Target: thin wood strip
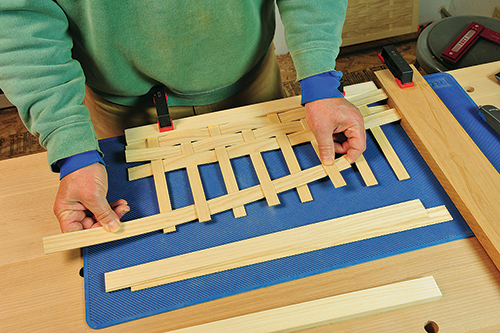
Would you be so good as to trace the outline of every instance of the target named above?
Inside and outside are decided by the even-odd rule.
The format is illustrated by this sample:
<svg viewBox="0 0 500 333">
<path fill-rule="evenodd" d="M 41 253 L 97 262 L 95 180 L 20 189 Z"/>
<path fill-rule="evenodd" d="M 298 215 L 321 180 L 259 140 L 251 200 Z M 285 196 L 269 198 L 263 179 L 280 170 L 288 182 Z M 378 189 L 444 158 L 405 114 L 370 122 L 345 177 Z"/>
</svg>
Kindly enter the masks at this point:
<svg viewBox="0 0 500 333">
<path fill-rule="evenodd" d="M 295 332 L 354 318 L 371 315 L 382 312 L 438 300 L 443 296 L 433 277 L 428 277 L 410 280 L 320 299 L 235 317 L 222 320 L 176 330 L 168 333 L 198 333 L 213 332 L 224 333 L 243 332 L 248 333 Z"/>
<path fill-rule="evenodd" d="M 335 165 L 336 164 L 330 165 L 326 165 L 322 164 L 323 167 L 333 184 L 335 188 L 341 187 L 346 185 L 346 183 L 339 171 Z M 315 138 L 313 138 L 315 139 L 310 141 L 318 157 L 319 158 L 320 158 L 319 147 L 317 142 Z M 310 129 L 305 119 L 303 119 L 299 122 L 301 122 L 305 130 L 310 130 Z"/>
<path fill-rule="evenodd" d="M 400 181 L 402 180 L 409 179 L 410 177 L 407 171 L 390 143 L 384 133 L 380 126 L 369 128 L 383 153 L 397 177 Z M 359 109 L 363 116 L 367 116 L 370 115 L 371 111 L 368 107 L 362 105 Z"/>
<path fill-rule="evenodd" d="M 212 137 L 194 142 L 192 143 L 194 152 L 196 153 L 214 149 L 218 147 L 227 147 L 233 145 L 239 144 L 245 142 L 239 133 L 235 133 L 233 134 L 219 135 L 215 137 Z"/>
<path fill-rule="evenodd" d="M 389 105 L 397 108 L 402 117 L 401 124 L 468 224 L 496 266 L 500 270 L 500 228 L 498 228 L 498 218 L 500 214 L 500 175 L 472 140 L 417 70 L 413 66 L 413 74 L 414 87 L 399 89 L 389 70 L 376 72 L 378 78 L 390 96 Z"/>
<path fill-rule="evenodd" d="M 123 269 L 105 273 L 106 291 L 111 291 L 147 283 L 151 286 L 177 281 L 230 269 L 308 252 L 401 231 L 427 225 L 429 217 L 425 208 L 419 200 L 410 201 L 324 221 L 223 245 Z"/>
<path fill-rule="evenodd" d="M 267 120 L 265 116 L 261 117 L 255 118 L 249 118 L 244 121 L 239 120 L 235 121 L 231 121 L 227 123 L 218 125 L 220 128 L 222 135 L 230 134 L 240 132 L 245 129 L 254 129 L 266 126 L 268 124 Z"/>
<path fill-rule="evenodd" d="M 253 130 L 253 133 L 256 139 L 271 137 L 274 137 L 281 134 L 285 135 L 294 132 L 301 131 L 303 128 L 300 122 L 292 122 L 282 123 L 280 122 L 266 126 Z"/>
<path fill-rule="evenodd" d="M 356 161 L 355 163 L 359 171 L 366 186 L 371 186 L 379 184 L 367 162 L 364 156 L 362 154 Z"/>
<path fill-rule="evenodd" d="M 215 252 L 203 253 L 203 256 L 207 256 L 225 258 L 230 250 L 232 260 L 221 260 L 208 265 L 206 260 L 198 260 L 187 265 L 186 259 L 191 259 L 191 253 L 180 259 L 180 263 L 172 261 L 170 257 L 160 264 L 149 267 L 138 267 L 135 273 L 143 282 L 131 284 L 126 287 L 130 287 L 131 291 L 135 291 L 192 278 L 250 265 L 300 254 L 348 243 L 348 241 L 342 241 L 338 243 L 332 242 L 332 236 L 335 240 L 338 232 L 333 231 L 333 226 L 331 231 L 328 227 L 323 230 L 302 230 L 301 234 L 287 234 L 288 238 L 295 237 L 296 241 L 292 243 L 286 239 L 277 238 L 262 240 L 259 244 L 252 242 L 253 251 L 249 250 L 249 244 L 239 244 L 234 248 L 229 246 L 224 249 L 223 253 L 217 254 Z M 377 217 L 372 225 L 378 228 L 385 228 L 387 233 L 378 232 L 368 233 L 360 232 L 352 237 L 352 242 L 416 228 L 448 221 L 452 219 L 445 206 L 440 206 L 433 209 L 426 217 L 423 210 L 398 214 L 400 220 L 396 222 L 398 226 L 390 226 L 385 220 L 383 226 L 377 224 Z M 188 268 L 180 272 L 161 277 L 158 271 L 153 271 L 157 278 L 146 280 L 142 274 L 147 271 L 159 269 L 168 262 L 172 265 L 180 265 Z M 316 239 L 300 240 L 301 235 L 305 232 L 313 232 Z M 281 245 L 270 248 L 269 244 L 270 240 Z M 342 223 L 342 228 L 350 228 Z M 367 224 L 365 229 L 370 229 Z M 402 223 L 406 221 L 406 226 Z"/>
<path fill-rule="evenodd" d="M 193 197 L 195 209 L 197 214 L 197 217 L 200 222 L 203 222 L 211 220 L 210 211 L 203 188 L 202 184 L 201 179 L 197 165 L 188 165 L 186 169 Z M 181 149 L 184 155 L 189 155 L 193 154 L 193 148 L 191 143 L 186 142 L 181 144 Z"/>
<path fill-rule="evenodd" d="M 364 94 L 368 92 L 375 91 L 379 89 L 373 81 L 368 81 L 362 83 L 344 86 L 344 89 L 346 98 L 352 98 L 352 97 Z"/>
<path fill-rule="evenodd" d="M 126 162 L 130 163 L 133 162 L 149 161 L 157 159 L 162 159 L 169 156 L 180 156 L 182 155 L 181 151 L 180 146 L 172 146 L 168 147 L 156 147 L 152 148 L 148 147 L 144 148 L 126 149 L 125 152 Z"/>
<path fill-rule="evenodd" d="M 301 171 L 301 168 L 286 134 L 282 133 L 276 135 L 276 139 L 283 155 L 288 168 L 291 173 L 296 173 Z M 312 195 L 307 185 L 303 185 L 296 187 L 301 202 L 305 202 L 312 201 L 313 199 Z M 276 124 L 280 123 L 280 119 L 276 113 L 267 115 L 268 120 L 272 124 Z M 299 124 L 302 129 L 302 126 L 299 122 Z"/>
<path fill-rule="evenodd" d="M 352 97 L 346 96 L 346 99 L 357 107 L 381 101 L 387 99 L 387 96 L 383 89 L 377 89 L 379 90 L 371 91 L 369 92 L 364 94 L 358 95 Z"/>
<path fill-rule="evenodd" d="M 364 123 L 365 129 L 369 129 L 375 127 L 380 126 L 394 122 L 398 121 L 402 118 L 400 116 L 395 109 L 390 109 L 386 111 L 384 111 L 364 117 Z"/>
<path fill-rule="evenodd" d="M 264 195 L 269 206 L 279 205 L 280 203 L 276 190 L 273 185 L 265 164 L 260 152 L 250 152 L 249 155 L 251 159 L 255 171 L 258 178 L 263 191 Z M 253 134 L 252 130 L 243 130 L 241 133 L 244 140 L 247 142 L 255 141 L 255 138 Z"/>
<path fill-rule="evenodd" d="M 194 204 L 186 207 L 180 208 L 168 213 L 150 216 L 122 223 L 120 230 L 115 233 L 110 233 L 101 228 L 88 229 L 75 232 L 59 234 L 45 237 L 43 238 L 44 250 L 46 254 L 79 248 L 126 238 L 146 233 L 196 220 L 197 217 Z M 241 190 L 236 193 L 227 194 L 213 199 L 208 200 L 210 211 L 214 214 L 264 198 L 260 184 L 252 187 Z M 299 185 L 305 184 L 322 178 L 327 175 L 321 165 L 318 165 L 295 174 L 291 174 L 273 181 L 275 189 L 279 193 L 292 189 Z M 343 158 L 339 158 L 334 162 L 340 171 L 350 168 L 350 164 Z"/>
<path fill-rule="evenodd" d="M 232 167 L 229 156 L 225 147 L 215 147 L 215 153 L 220 167 L 224 182 L 226 187 L 227 193 L 235 193 L 239 191 L 238 185 Z M 235 218 L 246 216 L 246 211 L 243 205 L 233 208 L 233 213 Z M 211 136 L 216 137 L 222 135 L 219 126 L 209 126 L 208 129 Z"/>
<path fill-rule="evenodd" d="M 161 159 L 151 161 L 151 166 L 153 173 L 154 182 L 157 195 L 158 204 L 160 213 L 170 212 L 172 209 L 166 180 L 165 173 Z M 159 146 L 158 138 L 151 138 L 147 140 L 148 147 L 155 148 Z M 165 228 L 163 231 L 166 233 L 176 231 L 176 227 L 174 226 L 169 228 Z"/>
</svg>

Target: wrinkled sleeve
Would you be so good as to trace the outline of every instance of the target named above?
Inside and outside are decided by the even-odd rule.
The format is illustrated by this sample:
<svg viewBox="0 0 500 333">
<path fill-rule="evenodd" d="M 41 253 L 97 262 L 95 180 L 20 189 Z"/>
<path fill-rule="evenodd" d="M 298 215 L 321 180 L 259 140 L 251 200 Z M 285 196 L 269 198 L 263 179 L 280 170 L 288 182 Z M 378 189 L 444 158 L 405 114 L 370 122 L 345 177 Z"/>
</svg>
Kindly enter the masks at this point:
<svg viewBox="0 0 500 333">
<path fill-rule="evenodd" d="M 9 99 L 18 109 L 21 118 L 28 130 L 39 138 L 40 144 L 47 149 L 49 166 L 59 160 L 85 151 L 98 150 L 98 143 L 87 108 L 82 104 L 85 93 L 85 78 L 80 64 L 72 58 L 73 41 L 68 32 L 68 21 L 62 9 L 53 0 L 0 0 L 0 87 Z"/>
<path fill-rule="evenodd" d="M 347 8 L 347 0 L 277 0 L 279 11 L 285 30 L 285 40 L 293 60 L 297 73 L 297 81 L 314 75 L 335 70 L 335 61 L 339 53 L 340 46 L 342 42 L 341 35 Z"/>
</svg>

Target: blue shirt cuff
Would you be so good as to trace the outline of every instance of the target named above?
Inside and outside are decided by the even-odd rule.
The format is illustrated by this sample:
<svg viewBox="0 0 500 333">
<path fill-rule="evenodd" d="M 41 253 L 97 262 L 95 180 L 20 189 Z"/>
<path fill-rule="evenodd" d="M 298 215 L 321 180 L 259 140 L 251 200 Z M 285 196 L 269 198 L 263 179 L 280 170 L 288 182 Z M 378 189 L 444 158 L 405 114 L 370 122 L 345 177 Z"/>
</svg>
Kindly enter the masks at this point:
<svg viewBox="0 0 500 333">
<path fill-rule="evenodd" d="M 101 163 L 105 165 L 104 161 L 102 157 L 98 151 L 94 150 L 95 151 L 89 151 L 75 155 L 62 159 L 58 161 L 53 164 L 54 170 L 59 170 L 60 174 L 60 179 L 73 172 L 77 170 L 92 164 L 97 163 Z"/>
<path fill-rule="evenodd" d="M 321 99 L 343 97 L 343 95 L 338 89 L 340 85 L 340 80 L 342 77 L 342 72 L 338 71 L 331 71 L 327 72 L 308 77 L 300 81 L 301 91 L 302 97 L 301 102 L 302 106 L 309 102 Z"/>
</svg>

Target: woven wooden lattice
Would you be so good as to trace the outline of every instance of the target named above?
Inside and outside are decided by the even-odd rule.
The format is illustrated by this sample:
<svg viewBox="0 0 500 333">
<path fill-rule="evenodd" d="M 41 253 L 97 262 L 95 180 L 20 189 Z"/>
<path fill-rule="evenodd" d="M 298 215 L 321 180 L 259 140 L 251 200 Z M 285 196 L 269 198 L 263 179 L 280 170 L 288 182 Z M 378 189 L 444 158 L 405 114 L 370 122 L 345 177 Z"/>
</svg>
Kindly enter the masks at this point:
<svg viewBox="0 0 500 333">
<path fill-rule="evenodd" d="M 310 142 L 318 154 L 318 145 L 305 120 L 304 111 L 297 98 L 293 98 L 287 103 L 280 103 L 280 108 L 250 107 L 231 110 L 227 113 L 215 114 L 205 116 L 206 120 L 210 119 L 208 125 L 196 118 L 186 119 L 172 132 L 159 133 L 154 125 L 130 130 L 126 132 L 127 143 L 126 158 L 127 162 L 151 161 L 150 163 L 129 169 L 129 181 L 153 175 L 158 194 L 160 212 L 165 213 L 171 210 L 165 177 L 165 172 L 183 168 L 187 170 L 189 181 L 193 195 L 196 218 L 201 222 L 210 220 L 210 215 L 214 213 L 207 201 L 198 170 L 198 166 L 207 163 L 219 163 L 227 192 L 231 197 L 246 196 L 243 191 L 240 195 L 236 179 L 231 166 L 230 159 L 249 155 L 260 184 L 261 197 L 265 198 L 269 206 L 280 204 L 277 193 L 295 187 L 302 203 L 313 200 L 307 184 L 312 178 L 328 176 L 336 188 L 346 184 L 340 171 L 350 167 L 349 163 L 343 158 L 338 159 L 333 166 L 320 165 L 315 168 L 302 170 L 294 153 L 292 146 Z M 361 109 L 368 122 L 373 118 L 377 118 L 388 111 L 387 107 L 369 108 L 365 105 L 386 98 L 385 94 L 371 83 L 363 85 L 366 90 L 362 93 L 356 92 L 348 98 Z M 261 155 L 262 152 L 280 149 L 290 172 L 290 177 L 271 180 Z M 363 156 L 355 162 L 367 186 L 376 185 L 377 181 Z M 235 206 L 231 202 L 227 202 L 227 206 L 218 208 L 217 211 L 232 209 L 235 217 L 246 216 L 244 205 Z M 153 133 L 157 136 L 149 137 Z M 237 201 L 249 201 L 242 199 Z"/>
<path fill-rule="evenodd" d="M 292 97 L 275 101 L 177 120 L 173 131 L 160 133 L 156 124 L 126 130 L 126 162 L 146 161 L 150 162 L 129 169 L 129 180 L 153 176 L 157 192 L 160 214 L 123 223 L 119 232 L 112 234 L 99 228 L 52 236 L 44 238 L 45 253 L 49 253 L 101 243 L 162 229 L 167 232 L 174 231 L 176 225 L 196 220 L 203 222 L 211 219 L 211 215 L 232 209 L 235 217 L 246 216 L 244 205 L 264 198 L 270 206 L 280 204 L 278 194 L 295 188 L 302 202 L 313 200 L 307 184 L 328 176 L 336 188 L 346 184 L 340 172 L 351 167 L 344 157 L 337 158 L 334 165 L 328 166 L 320 164 L 302 171 L 293 150 L 293 146 L 309 142 L 317 150 L 317 143 L 305 120 L 304 110 L 300 103 L 300 97 Z M 361 109 L 364 115 L 366 128 L 378 133 L 375 137 L 399 179 L 404 179 L 409 177 L 379 126 L 401 119 L 396 112 L 385 105 L 367 108 L 367 104 L 387 99 L 386 94 L 371 82 L 345 87 L 349 101 Z M 172 210 L 165 175 L 167 171 L 186 169 L 194 201 L 193 205 Z M 201 164 L 218 163 L 222 172 L 227 194 L 207 200 L 198 169 Z M 260 184 L 240 190 L 231 166 L 230 159 L 249 155 Z M 263 151 L 278 150 L 282 152 L 290 172 L 287 176 L 271 180 L 261 155 Z M 355 162 L 367 186 L 378 183 L 363 156 L 362 157 Z"/>
</svg>

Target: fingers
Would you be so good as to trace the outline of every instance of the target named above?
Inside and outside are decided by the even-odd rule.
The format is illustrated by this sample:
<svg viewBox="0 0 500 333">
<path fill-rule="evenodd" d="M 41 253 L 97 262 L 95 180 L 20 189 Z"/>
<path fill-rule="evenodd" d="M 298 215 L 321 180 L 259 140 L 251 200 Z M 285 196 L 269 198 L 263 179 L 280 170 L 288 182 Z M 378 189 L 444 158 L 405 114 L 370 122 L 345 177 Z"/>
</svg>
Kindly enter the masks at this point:
<svg viewBox="0 0 500 333">
<path fill-rule="evenodd" d="M 359 158 L 366 147 L 366 133 L 364 127 L 363 118 L 358 109 L 344 98 L 332 98 L 319 100 L 307 103 L 305 109 L 306 115 L 306 119 L 315 137 L 318 144 L 318 153 L 323 164 L 327 165 L 334 164 L 335 152 L 346 155 L 347 160 L 351 163 L 355 162 Z M 339 134 L 344 134 L 344 140 L 339 140 Z"/>
<path fill-rule="evenodd" d="M 121 224 L 120 219 L 130 209 L 126 201 L 121 199 L 109 204 L 106 199 L 107 189 L 107 175 L 103 164 L 96 163 L 91 165 L 77 170 L 67 175 L 61 180 L 58 192 L 54 206 L 54 212 L 60 223 L 62 232 L 93 228 L 101 226 L 106 230 L 111 232 L 115 232 L 119 229 Z"/>
</svg>

